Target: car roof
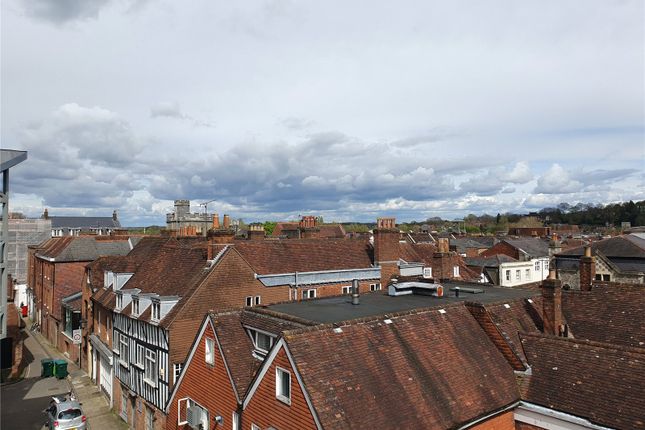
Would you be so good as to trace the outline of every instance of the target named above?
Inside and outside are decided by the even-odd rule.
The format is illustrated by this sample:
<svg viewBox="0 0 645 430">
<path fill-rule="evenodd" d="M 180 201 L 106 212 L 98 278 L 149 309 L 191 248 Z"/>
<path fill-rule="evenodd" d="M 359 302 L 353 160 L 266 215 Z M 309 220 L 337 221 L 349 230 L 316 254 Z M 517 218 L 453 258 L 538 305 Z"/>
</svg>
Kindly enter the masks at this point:
<svg viewBox="0 0 645 430">
<path fill-rule="evenodd" d="M 65 402 L 58 403 L 57 406 L 58 411 L 65 411 L 71 409 L 81 409 L 81 406 L 79 402 L 75 401 L 63 401 Z"/>
</svg>

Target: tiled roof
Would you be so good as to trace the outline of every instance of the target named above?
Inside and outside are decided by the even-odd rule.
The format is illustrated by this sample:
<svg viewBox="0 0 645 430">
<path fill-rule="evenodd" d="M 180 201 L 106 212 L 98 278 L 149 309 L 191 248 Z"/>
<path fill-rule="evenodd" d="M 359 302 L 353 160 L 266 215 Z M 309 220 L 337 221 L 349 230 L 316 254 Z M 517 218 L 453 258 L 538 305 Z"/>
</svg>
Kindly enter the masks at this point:
<svg viewBox="0 0 645 430">
<path fill-rule="evenodd" d="M 126 255 L 131 249 L 130 241 L 126 238 L 111 240 L 98 239 L 92 236 L 83 236 L 77 237 L 73 236 L 67 237 L 53 238 L 49 239 L 40 245 L 36 255 L 45 258 L 52 258 L 59 262 L 88 261 L 92 261 L 101 256 L 116 255 Z"/>
<path fill-rule="evenodd" d="M 299 226 L 299 222 L 278 222 L 274 228 L 273 233 L 272 231 L 272 236 L 277 237 L 281 236 L 284 232 L 286 230 L 297 230 Z"/>
<path fill-rule="evenodd" d="M 531 332 L 540 333 L 543 329 L 541 314 L 541 308 L 542 298 L 536 295 L 530 299 L 516 299 L 493 303 L 481 303 L 467 302 L 466 305 L 482 328 L 493 342 L 516 370 L 525 370 L 527 361 L 520 341 L 519 332 Z"/>
<path fill-rule="evenodd" d="M 538 335 L 522 334 L 522 343 L 533 372 L 523 386 L 522 398 L 529 402 L 587 419 L 595 424 L 618 429 L 645 429 L 645 350 L 617 346 L 609 344 Z"/>
<path fill-rule="evenodd" d="M 280 335 L 285 330 L 298 328 L 302 325 L 265 314 L 256 313 L 252 310 L 238 310 L 214 313 L 210 315 L 217 335 L 223 350 L 226 361 L 240 399 L 245 395 L 257 370 L 262 362 L 252 355 L 254 347 L 244 327 L 249 326 L 263 330 L 276 335 Z"/>
<path fill-rule="evenodd" d="M 391 324 L 386 324 L 382 317 L 341 326 L 341 331 L 329 326 L 286 332 L 284 337 L 323 428 L 343 429 L 408 428 L 455 428 L 511 404 L 520 398 L 512 369 L 462 304 L 445 307 L 445 314 L 435 309 L 408 313 L 390 317 Z"/>
<path fill-rule="evenodd" d="M 489 238 L 467 237 L 462 238 L 458 238 L 450 239 L 450 246 L 455 246 L 458 253 L 465 253 L 468 248 L 484 249 L 488 249 L 494 245 L 494 237 Z"/>
<path fill-rule="evenodd" d="M 595 286 L 590 292 L 580 291 L 563 291 L 562 298 L 562 309 L 564 318 L 569 327 L 571 333 L 575 338 L 579 338 L 628 346 L 639 347 L 645 347 L 645 325 L 642 320 L 645 313 L 645 294 L 642 285 L 618 284 Z"/>
<path fill-rule="evenodd" d="M 315 239 L 307 240 L 291 240 L 267 241 L 249 241 L 236 243 L 234 247 L 239 253 L 258 274 L 272 274 L 300 272 L 367 268 L 372 266 L 372 251 L 367 241 L 359 240 L 319 240 Z"/>
<path fill-rule="evenodd" d="M 411 239 L 412 244 L 413 243 L 434 243 L 435 241 L 431 234 L 427 233 L 407 233 L 407 238 Z"/>
</svg>

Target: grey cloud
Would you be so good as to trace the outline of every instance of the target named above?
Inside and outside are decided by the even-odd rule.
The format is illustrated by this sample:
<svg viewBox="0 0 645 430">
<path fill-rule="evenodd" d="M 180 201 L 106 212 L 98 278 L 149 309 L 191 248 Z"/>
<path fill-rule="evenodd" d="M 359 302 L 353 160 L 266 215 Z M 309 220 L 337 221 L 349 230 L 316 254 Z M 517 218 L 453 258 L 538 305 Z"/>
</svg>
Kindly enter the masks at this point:
<svg viewBox="0 0 645 430">
<path fill-rule="evenodd" d="M 613 170 L 601 169 L 589 171 L 581 172 L 574 177 L 585 185 L 601 182 L 604 183 L 608 183 L 623 179 L 632 175 L 643 172 L 636 169 L 615 169 Z"/>
<path fill-rule="evenodd" d="M 537 182 L 537 186 L 534 191 L 535 193 L 548 194 L 553 194 L 574 193 L 582 190 L 583 184 L 576 180 L 572 179 L 570 174 L 568 171 L 558 164 L 553 164 L 543 175 L 538 178 Z"/>
<path fill-rule="evenodd" d="M 301 131 L 309 129 L 316 123 L 312 120 L 306 119 L 307 118 L 292 117 L 288 117 L 282 119 L 278 121 L 278 123 L 288 129 L 295 131 Z"/>
<path fill-rule="evenodd" d="M 57 24 L 61 24 L 76 20 L 91 19 L 97 18 L 101 9 L 113 0 L 22 0 L 23 7 L 27 15 L 40 19 L 52 22 Z"/>
<path fill-rule="evenodd" d="M 211 121 L 206 120 L 193 117 L 182 112 L 181 108 L 178 102 L 161 101 L 150 108 L 150 113 L 152 118 L 171 118 L 188 121 L 190 123 L 195 127 L 215 127 L 215 124 Z"/>
</svg>

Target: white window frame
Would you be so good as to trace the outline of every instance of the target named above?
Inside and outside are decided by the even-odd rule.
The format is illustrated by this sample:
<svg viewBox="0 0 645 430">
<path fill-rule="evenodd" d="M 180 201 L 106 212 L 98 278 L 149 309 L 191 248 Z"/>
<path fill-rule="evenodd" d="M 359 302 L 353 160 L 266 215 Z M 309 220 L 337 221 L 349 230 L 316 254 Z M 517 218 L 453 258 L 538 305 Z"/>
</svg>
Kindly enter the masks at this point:
<svg viewBox="0 0 645 430">
<path fill-rule="evenodd" d="M 350 285 L 348 286 L 342 286 L 341 289 L 341 294 L 346 295 L 348 295 L 352 293 L 352 286 Z"/>
<path fill-rule="evenodd" d="M 159 370 L 157 366 L 157 352 L 146 348 L 144 361 L 145 359 L 144 381 L 150 385 L 156 387 L 158 382 L 159 376 Z"/>
<path fill-rule="evenodd" d="M 136 347 L 135 362 L 134 364 L 142 369 L 145 369 L 145 348 L 143 345 L 137 344 Z"/>
<path fill-rule="evenodd" d="M 129 366 L 129 340 L 127 336 L 125 336 L 121 333 L 119 333 L 119 360 L 122 365 Z"/>
<path fill-rule="evenodd" d="M 302 299 L 315 299 L 317 296 L 317 290 L 315 289 L 306 289 L 302 291 Z M 311 296 L 311 295 L 313 291 L 313 296 Z"/>
<path fill-rule="evenodd" d="M 249 328 L 248 331 L 254 346 L 255 351 L 261 353 L 261 355 L 266 355 L 273 346 L 276 340 L 276 336 L 266 332 L 260 330 Z M 268 349 L 261 348 L 258 341 L 259 335 L 263 335 L 270 338 L 270 344 Z"/>
<path fill-rule="evenodd" d="M 122 310 L 123 306 L 123 295 L 121 294 L 117 294 L 116 297 L 116 307 L 118 310 Z"/>
<path fill-rule="evenodd" d="M 371 284 L 370 285 L 370 291 L 380 291 L 381 289 L 381 284 L 379 283 L 373 283 Z"/>
<path fill-rule="evenodd" d="M 423 270 L 423 277 L 426 278 L 432 278 L 432 267 L 424 267 Z"/>
<path fill-rule="evenodd" d="M 251 307 L 253 304 L 253 296 L 246 296 L 245 301 L 245 306 L 247 307 Z"/>
<path fill-rule="evenodd" d="M 251 425 L 251 430 L 261 430 L 261 428 L 257 425 L 253 423 Z"/>
<path fill-rule="evenodd" d="M 530 268 L 525 270 L 525 276 L 526 280 L 530 280 L 531 278 L 531 272 Z"/>
<path fill-rule="evenodd" d="M 291 391 L 292 393 L 291 384 L 291 373 L 287 370 L 283 368 L 276 366 L 276 398 L 287 405 L 291 405 Z M 289 392 L 286 397 L 282 391 L 282 377 L 288 377 L 288 382 Z"/>
<path fill-rule="evenodd" d="M 232 420 L 231 429 L 234 430 L 241 430 L 239 429 L 240 425 L 239 419 L 239 415 L 237 412 L 233 412 L 232 415 Z"/>
<path fill-rule="evenodd" d="M 549 269 L 549 261 L 544 261 L 544 265 L 543 266 L 545 271 L 548 271 Z"/>
<path fill-rule="evenodd" d="M 133 298 L 132 303 L 132 312 L 133 316 L 138 316 L 139 314 L 140 307 L 139 304 L 139 299 L 137 298 Z"/>
<path fill-rule="evenodd" d="M 506 281 L 510 281 L 511 279 L 511 271 L 512 270 L 509 269 L 505 270 L 505 277 Z"/>
<path fill-rule="evenodd" d="M 537 261 L 535 263 L 535 271 L 540 271 L 540 263 L 541 262 Z"/>
<path fill-rule="evenodd" d="M 180 376 L 183 369 L 183 363 L 174 363 L 173 366 L 173 384 L 176 384 Z"/>
<path fill-rule="evenodd" d="M 459 270 L 459 266 L 453 266 L 453 277 L 459 277 L 460 275 Z"/>
<path fill-rule="evenodd" d="M 254 305 L 257 306 L 261 304 L 261 296 L 257 295 L 259 296 L 255 296 L 254 301 Z"/>
<path fill-rule="evenodd" d="M 205 360 L 206 364 L 213 366 L 215 365 L 215 340 L 212 338 L 206 337 L 205 340 Z"/>
<path fill-rule="evenodd" d="M 151 309 L 151 319 L 157 321 L 161 320 L 160 319 L 160 308 L 161 304 L 158 302 L 152 302 Z"/>
<path fill-rule="evenodd" d="M 516 269 L 515 272 L 515 279 L 516 281 L 520 281 L 521 279 L 521 271 L 520 269 Z"/>
</svg>

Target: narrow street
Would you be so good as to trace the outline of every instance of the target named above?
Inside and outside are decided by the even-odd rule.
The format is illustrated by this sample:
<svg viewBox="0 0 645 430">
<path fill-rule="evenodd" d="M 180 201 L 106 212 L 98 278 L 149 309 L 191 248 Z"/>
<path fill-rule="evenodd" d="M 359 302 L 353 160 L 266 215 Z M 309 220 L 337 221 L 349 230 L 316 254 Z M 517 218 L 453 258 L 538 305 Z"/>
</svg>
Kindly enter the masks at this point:
<svg viewBox="0 0 645 430">
<path fill-rule="evenodd" d="M 52 396 L 63 394 L 69 391 L 69 386 L 66 379 L 59 380 L 53 377 L 47 378 L 41 378 L 41 359 L 49 358 L 45 351 L 26 328 L 29 335 L 25 340 L 26 351 L 24 356 L 29 363 L 23 380 L 15 383 L 5 384 L 0 387 L 0 398 L 2 406 L 0 413 L 0 426 L 3 430 L 36 429 L 41 429 L 45 420 L 45 416 L 42 412 L 49 404 Z"/>
</svg>

